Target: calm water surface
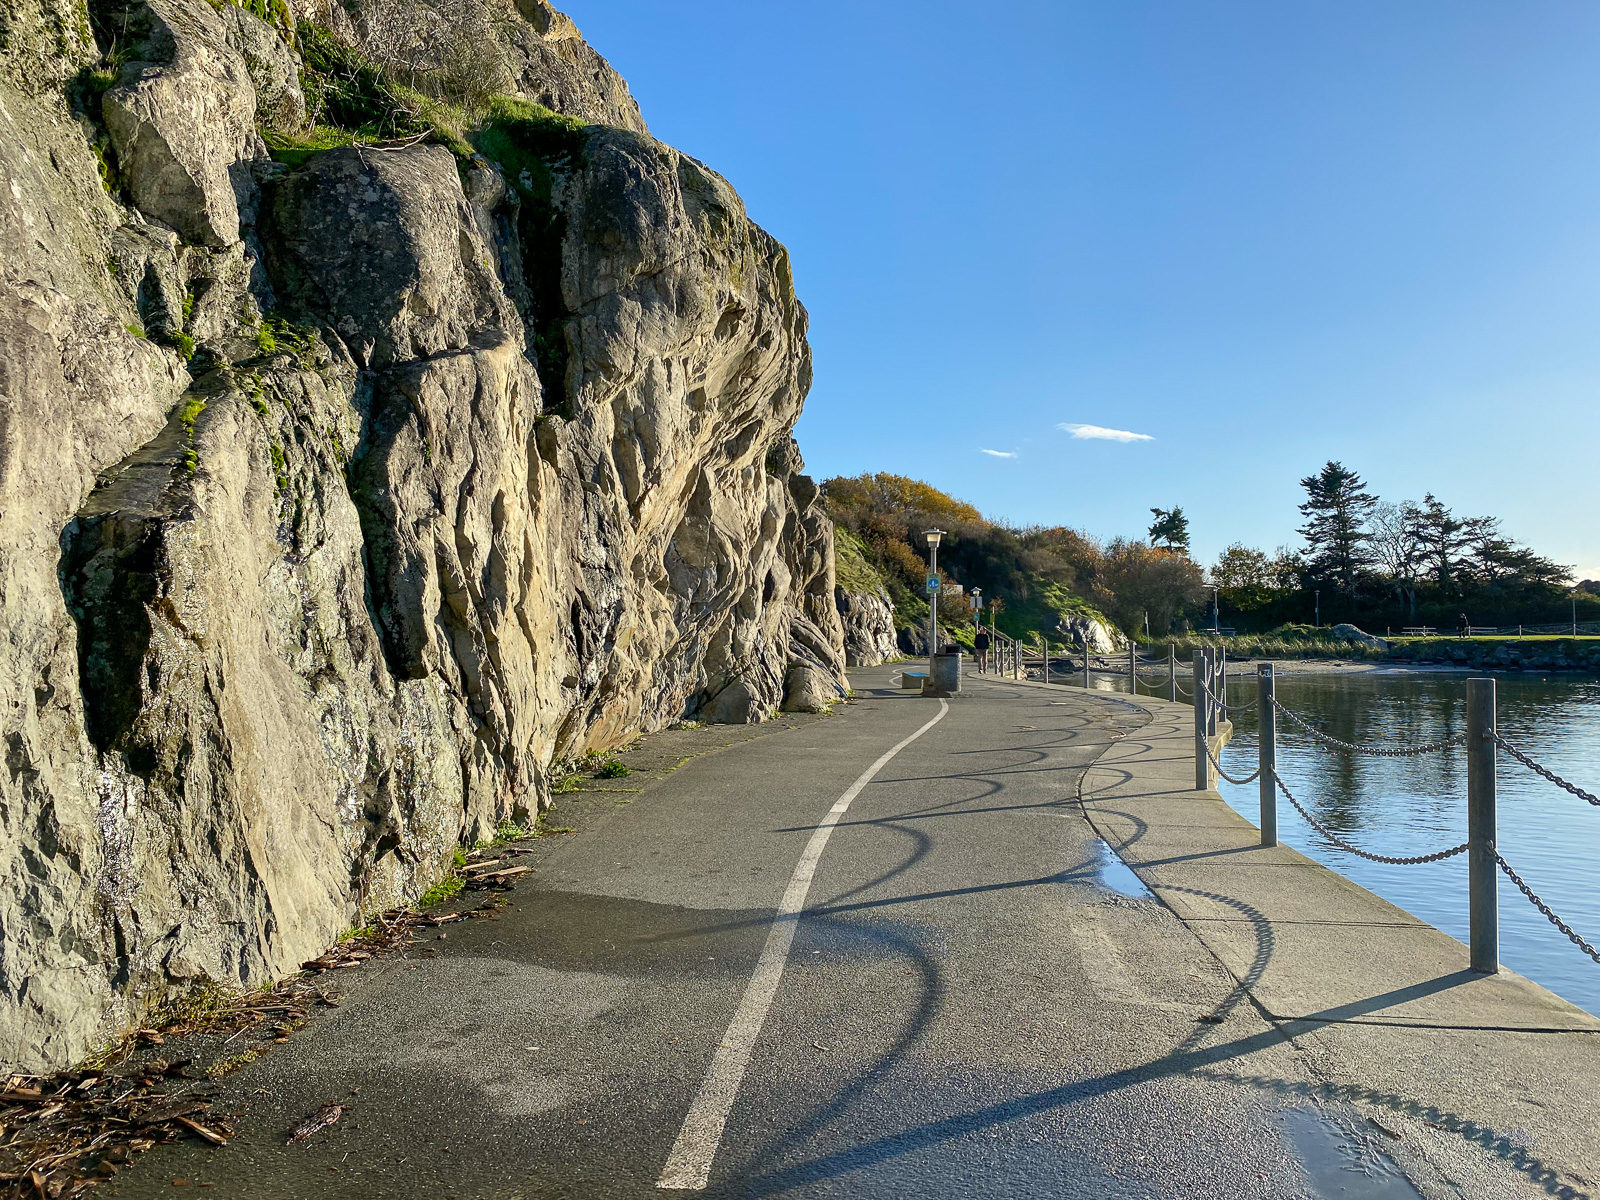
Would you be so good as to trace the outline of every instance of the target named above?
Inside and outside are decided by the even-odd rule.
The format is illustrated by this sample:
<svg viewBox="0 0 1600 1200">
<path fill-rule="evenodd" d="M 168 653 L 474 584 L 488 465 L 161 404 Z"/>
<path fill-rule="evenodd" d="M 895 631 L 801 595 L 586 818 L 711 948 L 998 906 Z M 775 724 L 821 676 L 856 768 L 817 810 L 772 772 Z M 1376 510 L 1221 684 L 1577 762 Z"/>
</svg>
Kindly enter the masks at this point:
<svg viewBox="0 0 1600 1200">
<path fill-rule="evenodd" d="M 1409 759 L 1367 757 L 1321 746 L 1280 715 L 1278 726 L 1278 771 L 1288 788 L 1322 823 L 1362 849 L 1397 857 L 1430 853 L 1466 841 L 1465 748 Z M 1564 919 L 1592 943 L 1600 944 L 1600 811 L 1535 776 L 1502 752 L 1498 756 L 1498 846 L 1501 854 Z M 1279 702 L 1309 717 L 1335 738 L 1369 746 L 1432 742 L 1465 729 L 1465 673 L 1384 670 L 1352 675 L 1279 675 Z M 1600 791 L 1600 683 L 1534 675 L 1501 675 L 1497 680 L 1499 730 L 1504 738 L 1558 774 L 1592 792 Z M 1422 866 L 1390 866 L 1362 860 L 1332 845 L 1280 799 L 1280 840 L 1463 941 L 1468 937 L 1466 856 Z M 1499 883 L 1501 963 L 1600 1016 L 1600 967 L 1571 944 L 1502 876 Z M 1242 777 L 1255 769 L 1256 712 L 1235 712 L 1236 737 L 1220 758 L 1225 769 Z M 1229 804 L 1255 824 L 1260 815 L 1257 785 L 1237 786 L 1223 782 L 1220 791 Z M 1255 695 L 1254 677 L 1230 679 L 1230 703 L 1251 703 Z"/>
</svg>

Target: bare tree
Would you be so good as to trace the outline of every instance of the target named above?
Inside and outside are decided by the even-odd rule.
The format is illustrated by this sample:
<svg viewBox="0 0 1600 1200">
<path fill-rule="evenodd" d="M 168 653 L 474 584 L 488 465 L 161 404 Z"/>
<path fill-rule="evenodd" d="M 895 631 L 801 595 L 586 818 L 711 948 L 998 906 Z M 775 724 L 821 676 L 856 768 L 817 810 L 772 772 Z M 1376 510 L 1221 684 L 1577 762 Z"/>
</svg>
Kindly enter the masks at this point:
<svg viewBox="0 0 1600 1200">
<path fill-rule="evenodd" d="M 361 49 L 387 80 L 463 107 L 470 112 L 480 111 L 494 95 L 509 90 L 513 83 L 499 48 L 492 15 L 483 0 L 360 0 L 355 19 L 361 38 Z"/>
</svg>

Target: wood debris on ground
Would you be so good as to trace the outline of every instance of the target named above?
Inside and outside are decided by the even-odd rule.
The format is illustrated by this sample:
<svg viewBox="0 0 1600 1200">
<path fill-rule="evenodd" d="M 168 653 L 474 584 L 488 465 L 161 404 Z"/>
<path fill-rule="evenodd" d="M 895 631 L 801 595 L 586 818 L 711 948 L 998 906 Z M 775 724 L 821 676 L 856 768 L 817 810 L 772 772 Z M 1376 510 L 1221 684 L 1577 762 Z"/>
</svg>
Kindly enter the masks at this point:
<svg viewBox="0 0 1600 1200">
<path fill-rule="evenodd" d="M 145 1149 L 186 1136 L 198 1136 L 215 1145 L 225 1145 L 234 1132 L 233 1118 L 211 1111 L 215 1088 L 193 1072 L 189 1060 L 170 1063 L 157 1059 L 132 1069 L 83 1068 L 46 1078 L 12 1074 L 0 1091 L 0 1195 L 45 1200 L 73 1197 L 109 1178 Z"/>
<path fill-rule="evenodd" d="M 437 914 L 422 913 L 412 910 L 395 910 L 380 915 L 364 930 L 338 944 L 316 958 L 302 963 L 302 970 L 312 975 L 360 966 L 377 955 L 405 949 L 415 943 L 417 930 L 435 928 L 456 922 L 497 916 L 505 901 L 498 896 L 475 909 Z M 521 867 L 494 872 L 494 876 L 510 879 L 532 868 Z"/>
<path fill-rule="evenodd" d="M 497 917 L 508 901 L 497 894 L 475 908 L 439 914 L 397 909 L 381 915 L 366 929 L 302 966 L 304 975 L 259 992 L 243 994 L 203 988 L 199 998 L 181 998 L 148 1027 L 130 1032 L 116 1048 L 91 1065 L 44 1077 L 17 1074 L 0 1078 L 0 1200 L 70 1200 L 117 1174 L 139 1154 L 157 1145 L 189 1137 L 220 1148 L 235 1134 L 235 1117 L 213 1111 L 217 1089 L 211 1080 L 244 1065 L 303 1026 L 315 1007 L 336 1007 L 343 1001 L 336 990 L 307 982 L 331 971 L 352 968 L 415 944 L 418 932 L 461 921 Z M 469 887 L 503 890 L 532 868 L 506 865 L 507 858 L 527 852 L 513 847 L 494 847 L 492 863 L 469 863 L 463 870 Z M 198 1068 L 194 1059 L 134 1061 L 175 1039 L 195 1035 L 223 1038 L 209 1070 Z M 336 1122 L 350 1106 L 329 1103 L 302 1123 L 290 1140 L 296 1142 Z"/>
<path fill-rule="evenodd" d="M 322 1106 L 298 1125 L 291 1133 L 286 1144 L 292 1144 L 305 1140 L 320 1130 L 329 1127 L 338 1121 L 340 1117 L 350 1110 L 350 1106 L 336 1102 L 330 1102 Z"/>
</svg>

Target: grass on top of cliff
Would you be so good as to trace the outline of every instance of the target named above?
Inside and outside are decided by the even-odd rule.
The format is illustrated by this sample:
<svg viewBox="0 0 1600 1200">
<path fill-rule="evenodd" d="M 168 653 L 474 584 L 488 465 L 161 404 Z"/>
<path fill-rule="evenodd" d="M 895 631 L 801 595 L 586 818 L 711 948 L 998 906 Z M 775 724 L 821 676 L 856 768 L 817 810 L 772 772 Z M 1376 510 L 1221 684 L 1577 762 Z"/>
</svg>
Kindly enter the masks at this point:
<svg viewBox="0 0 1600 1200">
<path fill-rule="evenodd" d="M 523 100 L 497 94 L 469 102 L 453 101 L 428 73 L 411 72 L 406 83 L 391 77 L 382 66 L 326 28 L 304 20 L 296 27 L 302 63 L 301 82 L 312 122 L 301 131 L 265 128 L 260 131 L 274 159 L 295 166 L 326 150 L 344 146 L 414 138 L 443 144 L 465 164 L 480 156 L 499 163 L 520 190 L 547 201 L 550 193 L 549 162 L 571 156 L 579 148 L 585 123 Z"/>
<path fill-rule="evenodd" d="M 862 543 L 851 531 L 839 525 L 835 530 L 834 553 L 836 584 L 848 593 L 857 594 L 886 593 L 888 589 L 884 578 L 868 560 Z"/>
</svg>

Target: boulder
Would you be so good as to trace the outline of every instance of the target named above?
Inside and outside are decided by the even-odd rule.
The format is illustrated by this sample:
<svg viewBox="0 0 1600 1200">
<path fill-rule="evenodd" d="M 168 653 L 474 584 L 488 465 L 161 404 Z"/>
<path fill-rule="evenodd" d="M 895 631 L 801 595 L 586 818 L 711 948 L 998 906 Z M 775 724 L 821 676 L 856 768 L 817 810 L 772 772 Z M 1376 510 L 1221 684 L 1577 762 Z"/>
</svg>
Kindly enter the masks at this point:
<svg viewBox="0 0 1600 1200">
<path fill-rule="evenodd" d="M 1384 639 L 1367 633 L 1352 624 L 1342 623 L 1331 626 L 1330 635 L 1336 639 L 1342 641 L 1370 646 L 1379 649 L 1388 650 L 1388 642 Z"/>
<path fill-rule="evenodd" d="M 323 152 L 273 185 L 262 225 L 268 268 L 281 305 L 303 320 L 334 329 L 359 365 L 379 368 L 522 335 L 522 323 L 490 263 L 490 254 L 467 201 L 453 155 L 442 146 L 418 145 L 382 151 L 343 147 Z"/>
<path fill-rule="evenodd" d="M 227 23 L 206 0 L 145 0 L 129 12 L 139 36 L 135 59 L 124 65 L 118 83 L 102 97 L 101 112 L 113 145 L 120 177 L 131 202 L 146 216 L 165 224 L 191 243 L 220 248 L 240 240 L 239 190 L 253 187 L 247 163 L 266 154 L 255 127 L 256 95 L 244 57 L 229 43 Z"/>
<path fill-rule="evenodd" d="M 519 95 L 550 109 L 594 123 L 613 126 L 638 133 L 649 132 L 625 80 L 582 37 L 573 21 L 544 0 L 514 0 L 515 9 L 523 21 L 504 24 L 501 31 L 501 49 Z"/>
<path fill-rule="evenodd" d="M 304 126 L 308 114 L 301 85 L 299 59 L 277 30 L 243 7 L 227 2 L 216 9 L 223 22 L 227 42 L 242 58 L 254 89 L 258 122 L 268 128 L 295 132 Z"/>
</svg>

